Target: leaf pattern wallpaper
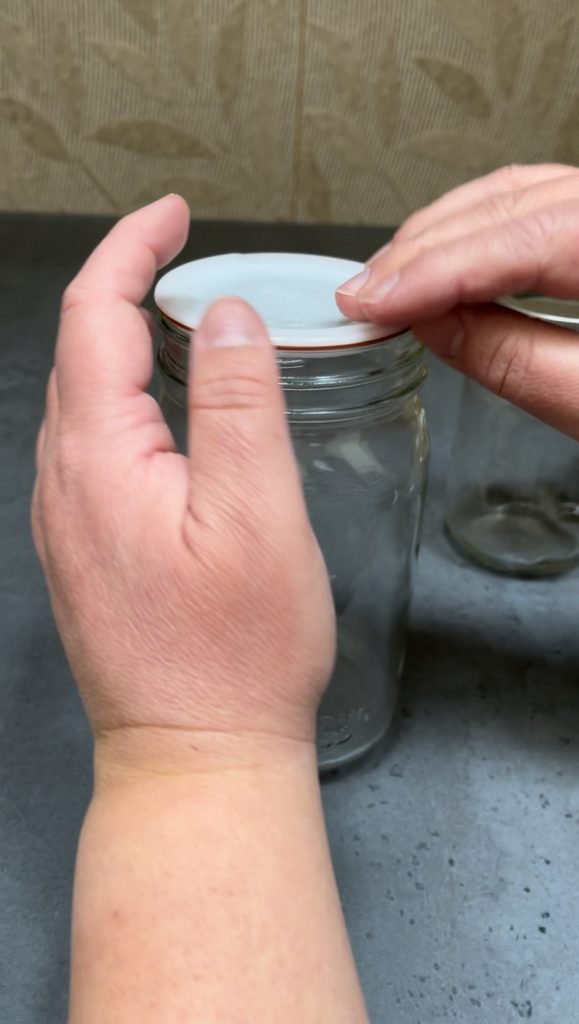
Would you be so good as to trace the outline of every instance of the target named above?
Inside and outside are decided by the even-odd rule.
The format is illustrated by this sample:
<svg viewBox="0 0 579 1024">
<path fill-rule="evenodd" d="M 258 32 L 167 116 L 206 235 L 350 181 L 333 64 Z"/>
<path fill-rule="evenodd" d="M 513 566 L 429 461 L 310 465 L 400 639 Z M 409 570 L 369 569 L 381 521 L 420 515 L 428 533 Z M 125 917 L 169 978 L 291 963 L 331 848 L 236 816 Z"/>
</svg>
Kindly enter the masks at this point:
<svg viewBox="0 0 579 1024">
<path fill-rule="evenodd" d="M 118 214 L 173 190 L 187 197 L 194 217 L 392 224 L 450 187 L 501 164 L 557 159 L 579 164 L 579 4 L 574 0 L 357 0 L 87 0 L 0 0 L 0 207 L 4 209 L 107 213 Z"/>
</svg>

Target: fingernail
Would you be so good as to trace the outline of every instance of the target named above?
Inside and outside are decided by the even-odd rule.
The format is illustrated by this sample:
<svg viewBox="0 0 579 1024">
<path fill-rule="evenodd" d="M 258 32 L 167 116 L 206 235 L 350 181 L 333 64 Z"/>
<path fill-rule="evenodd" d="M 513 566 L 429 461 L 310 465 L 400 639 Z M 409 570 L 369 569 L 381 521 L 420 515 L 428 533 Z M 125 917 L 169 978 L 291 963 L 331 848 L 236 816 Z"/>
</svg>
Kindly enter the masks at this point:
<svg viewBox="0 0 579 1024">
<path fill-rule="evenodd" d="M 208 310 L 195 337 L 195 348 L 213 348 L 238 347 L 255 344 L 255 340 L 252 336 L 252 329 L 253 323 L 245 307 L 239 303 L 227 301 L 218 303 Z"/>
<path fill-rule="evenodd" d="M 346 282 L 336 290 L 338 294 L 350 297 L 356 297 L 361 289 L 368 283 L 372 274 L 371 269 L 366 269 Z"/>
<path fill-rule="evenodd" d="M 400 274 L 398 273 L 372 286 L 372 282 L 364 288 L 363 292 L 359 297 L 361 303 L 365 306 L 374 306 L 382 302 L 386 297 L 390 295 L 400 281 Z"/>
<path fill-rule="evenodd" d="M 367 266 L 370 267 L 380 258 L 384 255 L 390 250 L 392 246 L 391 241 L 381 248 L 369 258 L 366 262 Z"/>
<path fill-rule="evenodd" d="M 425 324 L 420 324 L 417 330 L 418 337 L 441 358 L 452 360 L 456 360 L 460 354 L 466 338 L 466 332 L 463 324 L 458 316 L 452 314 Z"/>
</svg>

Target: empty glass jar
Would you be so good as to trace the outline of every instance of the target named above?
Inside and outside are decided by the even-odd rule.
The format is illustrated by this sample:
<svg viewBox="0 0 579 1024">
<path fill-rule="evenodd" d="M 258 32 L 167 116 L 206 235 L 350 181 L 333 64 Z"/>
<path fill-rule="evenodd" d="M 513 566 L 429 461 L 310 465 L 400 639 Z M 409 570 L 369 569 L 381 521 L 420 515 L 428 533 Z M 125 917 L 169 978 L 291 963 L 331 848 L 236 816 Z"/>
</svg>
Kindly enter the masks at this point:
<svg viewBox="0 0 579 1024">
<path fill-rule="evenodd" d="M 560 573 L 579 563 L 579 444 L 470 381 L 464 385 L 461 410 L 451 463 L 446 513 L 446 528 L 453 541 L 466 556 L 481 565 L 511 575 L 536 576 Z M 574 328 L 577 324 L 578 305 L 539 297 L 503 300 L 502 304 L 529 315 Z"/>
<path fill-rule="evenodd" d="M 321 768 L 338 767 L 358 758 L 380 741 L 392 722 L 403 664 L 413 569 L 418 545 L 428 457 L 428 438 L 424 414 L 418 393 L 425 376 L 420 347 L 410 332 L 385 340 L 375 328 L 342 320 L 333 302 L 334 287 L 360 269 L 359 265 L 317 256 L 259 255 L 224 257 L 194 263 L 178 283 L 163 279 L 155 296 L 161 311 L 162 342 L 159 353 L 162 409 L 180 447 L 186 444 L 186 384 L 190 331 L 199 322 L 200 311 L 180 309 L 178 321 L 171 316 L 177 305 L 171 300 L 188 279 L 189 295 L 203 295 L 203 305 L 218 293 L 240 294 L 255 304 L 268 324 L 276 348 L 296 456 L 299 464 L 310 517 L 328 567 L 338 620 L 338 654 L 335 672 L 321 706 L 318 723 L 318 754 Z M 207 264 L 217 281 L 208 288 Z"/>
</svg>

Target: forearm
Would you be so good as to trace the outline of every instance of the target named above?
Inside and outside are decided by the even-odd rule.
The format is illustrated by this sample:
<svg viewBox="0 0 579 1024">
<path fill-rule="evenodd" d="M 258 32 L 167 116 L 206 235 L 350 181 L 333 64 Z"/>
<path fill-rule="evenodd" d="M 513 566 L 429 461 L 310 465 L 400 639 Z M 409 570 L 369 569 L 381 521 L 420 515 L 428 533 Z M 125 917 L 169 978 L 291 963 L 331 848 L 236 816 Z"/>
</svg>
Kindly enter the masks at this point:
<svg viewBox="0 0 579 1024">
<path fill-rule="evenodd" d="M 183 775 L 130 776 L 98 787 L 83 830 L 78 857 L 74 907 L 70 1024 L 218 1024 L 315 1024 L 364 1024 L 367 1020 L 349 947 L 327 847 L 313 749 L 299 744 L 274 763 Z"/>
</svg>

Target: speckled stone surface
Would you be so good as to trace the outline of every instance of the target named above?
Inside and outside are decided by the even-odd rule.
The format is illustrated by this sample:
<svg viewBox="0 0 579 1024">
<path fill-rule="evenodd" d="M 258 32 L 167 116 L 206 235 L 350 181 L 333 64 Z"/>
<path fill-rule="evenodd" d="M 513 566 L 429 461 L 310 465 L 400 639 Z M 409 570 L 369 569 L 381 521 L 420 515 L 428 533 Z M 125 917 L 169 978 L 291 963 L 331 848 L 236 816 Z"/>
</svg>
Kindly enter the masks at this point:
<svg viewBox="0 0 579 1024">
<path fill-rule="evenodd" d="M 447 371 L 435 366 L 426 393 L 434 444 L 432 478 L 400 713 L 386 750 L 347 775 L 330 778 L 324 785 L 324 799 L 340 888 L 371 1015 L 374 1024 L 427 1024 L 446 1020 L 472 1024 L 572 1024 L 579 1019 L 577 969 L 579 953 L 579 573 L 540 583 L 508 580 L 469 567 L 448 546 L 441 532 L 442 496 L 459 381 Z M 45 590 L 29 538 L 28 517 L 34 439 L 41 413 L 45 377 L 50 366 L 60 291 L 106 226 L 101 220 L 0 216 L 0 297 L 2 321 L 0 356 L 0 436 L 3 448 L 0 487 L 0 1022 L 8 1024 L 61 1024 L 66 1014 L 70 894 L 76 839 L 90 790 L 90 746 L 86 726 L 51 620 Z M 300 249 L 364 258 L 382 238 L 369 230 L 195 224 L 189 256 L 234 249 Z"/>
</svg>

